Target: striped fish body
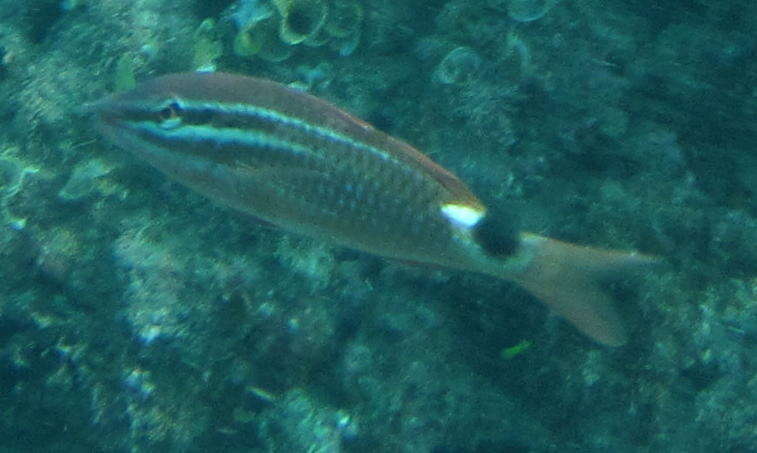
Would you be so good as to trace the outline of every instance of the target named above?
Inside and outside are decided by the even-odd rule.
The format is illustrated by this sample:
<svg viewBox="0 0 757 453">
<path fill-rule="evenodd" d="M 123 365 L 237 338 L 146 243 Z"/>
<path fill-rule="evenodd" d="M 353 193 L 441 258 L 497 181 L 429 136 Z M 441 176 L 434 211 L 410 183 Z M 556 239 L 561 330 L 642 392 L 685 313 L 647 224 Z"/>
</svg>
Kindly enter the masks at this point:
<svg viewBox="0 0 757 453">
<path fill-rule="evenodd" d="M 502 218 L 489 212 L 459 179 L 404 142 L 387 135 L 322 100 L 271 81 L 220 73 L 191 73 L 162 76 L 132 90 L 103 100 L 92 106 L 99 131 L 113 143 L 132 152 L 177 181 L 215 200 L 283 228 L 386 257 L 479 272 L 515 281 L 595 340 L 613 346 L 626 342 L 626 332 L 607 295 L 597 286 L 598 277 L 654 262 L 652 258 L 634 253 L 601 250 L 567 244 L 529 233 L 516 234 Z"/>
<path fill-rule="evenodd" d="M 407 144 L 381 132 L 324 101 L 272 81 L 221 73 L 189 73 L 165 76 L 149 81 L 131 91 L 102 101 L 95 106 L 100 131 L 113 142 L 133 152 L 175 180 L 211 198 L 283 228 L 391 258 L 478 270 L 478 250 L 464 227 L 484 214 L 484 207 L 459 179 Z"/>
</svg>

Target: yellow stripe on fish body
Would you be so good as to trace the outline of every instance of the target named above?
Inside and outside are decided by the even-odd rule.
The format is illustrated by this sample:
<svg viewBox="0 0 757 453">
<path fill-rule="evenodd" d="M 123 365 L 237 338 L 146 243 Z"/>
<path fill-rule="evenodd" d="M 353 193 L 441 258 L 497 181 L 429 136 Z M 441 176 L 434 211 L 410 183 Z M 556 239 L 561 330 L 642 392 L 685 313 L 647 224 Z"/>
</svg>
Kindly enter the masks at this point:
<svg viewBox="0 0 757 453">
<path fill-rule="evenodd" d="M 651 261 L 639 254 L 608 253 L 569 245 L 528 234 L 517 234 L 501 217 L 491 215 L 463 182 L 406 143 L 381 132 L 323 100 L 271 81 L 221 73 L 189 73 L 164 76 L 144 83 L 133 90 L 98 102 L 94 107 L 98 128 L 107 139 L 139 156 L 175 180 L 211 198 L 283 228 L 386 257 L 479 272 L 516 281 L 534 293 L 586 333 L 607 344 L 619 344 L 626 340 L 623 328 L 603 294 L 593 284 L 595 273 L 581 270 L 589 268 L 603 270 Z"/>
</svg>

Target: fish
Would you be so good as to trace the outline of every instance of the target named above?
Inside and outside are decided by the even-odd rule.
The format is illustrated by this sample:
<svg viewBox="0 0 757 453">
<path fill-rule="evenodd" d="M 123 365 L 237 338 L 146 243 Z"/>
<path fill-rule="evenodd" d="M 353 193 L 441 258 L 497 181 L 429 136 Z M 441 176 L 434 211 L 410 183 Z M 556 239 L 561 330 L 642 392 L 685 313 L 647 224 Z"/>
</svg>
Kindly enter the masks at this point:
<svg viewBox="0 0 757 453">
<path fill-rule="evenodd" d="M 141 83 L 130 91 L 111 95 L 89 105 L 96 129 L 109 142 L 137 156 L 170 178 L 216 202 L 245 213 L 281 229 L 391 259 L 488 275 L 518 284 L 583 333 L 602 345 L 620 346 L 628 342 L 628 331 L 601 283 L 606 276 L 621 276 L 656 262 L 658 258 L 633 251 L 610 250 L 571 244 L 515 228 L 512 213 L 486 206 L 463 181 L 406 142 L 385 133 L 328 102 L 303 91 L 270 80 L 220 72 L 166 74 Z"/>
</svg>

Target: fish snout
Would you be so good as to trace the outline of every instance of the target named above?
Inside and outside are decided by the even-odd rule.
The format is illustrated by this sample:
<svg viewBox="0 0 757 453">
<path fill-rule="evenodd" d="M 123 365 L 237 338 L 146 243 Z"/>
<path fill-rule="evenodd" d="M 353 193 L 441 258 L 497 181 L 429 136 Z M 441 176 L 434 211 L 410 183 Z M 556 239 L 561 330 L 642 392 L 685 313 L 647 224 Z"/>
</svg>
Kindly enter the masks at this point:
<svg viewBox="0 0 757 453">
<path fill-rule="evenodd" d="M 93 120 L 103 123 L 112 124 L 117 121 L 117 119 L 123 116 L 122 109 L 119 108 L 119 103 L 114 101 L 113 97 L 107 97 L 96 101 L 85 103 L 78 107 L 77 107 L 76 111 L 79 115 L 92 117 Z"/>
</svg>

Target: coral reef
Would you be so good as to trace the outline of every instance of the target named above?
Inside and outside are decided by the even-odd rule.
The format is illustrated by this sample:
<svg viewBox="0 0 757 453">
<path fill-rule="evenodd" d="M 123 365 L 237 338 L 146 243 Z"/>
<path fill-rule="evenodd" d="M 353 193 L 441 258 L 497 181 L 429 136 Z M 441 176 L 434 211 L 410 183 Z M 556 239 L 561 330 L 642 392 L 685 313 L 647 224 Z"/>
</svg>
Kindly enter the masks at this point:
<svg viewBox="0 0 757 453">
<path fill-rule="evenodd" d="M 134 0 L 0 0 L 0 234 L 0 393 L 3 397 L 0 449 L 7 451 L 282 451 L 374 452 L 755 451 L 757 402 L 757 211 L 755 207 L 757 80 L 757 5 L 754 1 L 645 3 L 620 1 L 454 0 Z M 487 202 L 509 208 L 521 227 L 574 241 L 616 248 L 634 248 L 661 256 L 666 264 L 645 275 L 608 283 L 632 332 L 628 347 L 605 349 L 580 336 L 515 287 L 479 276 L 403 266 L 272 230 L 195 195 L 99 141 L 86 114 L 86 104 L 156 74 L 200 69 L 241 72 L 285 82 L 337 103 L 388 132 L 408 140 L 468 181 Z"/>
<path fill-rule="evenodd" d="M 327 46 L 334 49 L 342 56 L 350 55 L 358 45 L 361 34 L 363 17 L 363 8 L 357 0 L 241 0 L 232 6 L 228 15 L 236 28 L 233 47 L 235 54 L 241 57 L 258 57 L 269 62 L 279 62 L 289 59 L 295 52 L 297 45 L 302 44 L 307 47 L 315 48 Z"/>
</svg>

